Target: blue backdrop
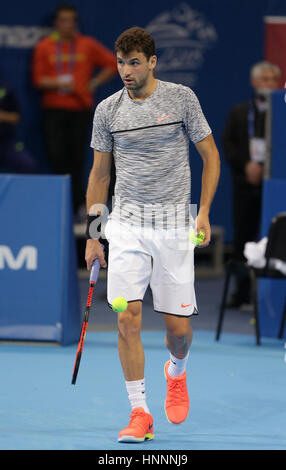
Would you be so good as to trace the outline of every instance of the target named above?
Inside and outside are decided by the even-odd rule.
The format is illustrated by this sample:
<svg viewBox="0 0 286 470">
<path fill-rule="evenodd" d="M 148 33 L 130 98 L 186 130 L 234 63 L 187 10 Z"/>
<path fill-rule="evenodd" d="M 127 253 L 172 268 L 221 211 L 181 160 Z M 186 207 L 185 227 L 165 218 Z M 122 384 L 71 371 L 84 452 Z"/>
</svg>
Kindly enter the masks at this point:
<svg viewBox="0 0 286 470">
<path fill-rule="evenodd" d="M 222 157 L 222 175 L 211 213 L 211 223 L 225 226 L 226 242 L 232 241 L 231 204 L 231 187 L 230 172 L 225 162 L 221 148 L 221 137 L 227 114 L 231 106 L 250 97 L 249 70 L 252 64 L 262 59 L 264 54 L 264 34 L 263 17 L 267 15 L 286 15 L 286 0 L 193 0 L 185 3 L 178 0 L 164 0 L 137 2 L 131 3 L 127 0 L 102 2 L 91 0 L 72 1 L 80 12 L 80 29 L 82 33 L 93 36 L 112 49 L 115 39 L 125 29 L 134 25 L 145 27 L 153 33 L 157 43 L 159 60 L 158 77 L 183 83 L 192 87 L 198 96 L 211 127 Z M 24 1 L 10 0 L 1 11 L 0 30 L 0 69 L 3 75 L 16 90 L 20 102 L 23 118 L 18 130 L 19 137 L 41 162 L 43 171 L 49 171 L 45 162 L 40 119 L 41 114 L 39 96 L 31 84 L 30 67 L 32 50 L 38 38 L 50 27 L 52 14 L 59 2 L 52 0 L 40 4 L 35 0 Z M 199 203 L 201 160 L 193 147 L 191 154 L 192 175 L 192 203 Z M 121 87 L 121 82 L 117 77 L 113 82 L 101 89 L 96 98 L 96 103 Z M 91 164 L 92 153 L 87 147 L 86 177 Z"/>
</svg>

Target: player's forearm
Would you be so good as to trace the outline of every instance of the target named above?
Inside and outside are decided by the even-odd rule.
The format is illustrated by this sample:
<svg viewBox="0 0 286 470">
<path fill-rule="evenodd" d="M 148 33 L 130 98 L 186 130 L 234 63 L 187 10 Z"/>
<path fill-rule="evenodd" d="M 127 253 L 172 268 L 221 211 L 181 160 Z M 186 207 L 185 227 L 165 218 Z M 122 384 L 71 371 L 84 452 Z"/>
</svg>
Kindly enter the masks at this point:
<svg viewBox="0 0 286 470">
<path fill-rule="evenodd" d="M 95 159 L 89 177 L 86 199 L 87 207 L 87 228 L 86 232 L 87 236 L 86 253 L 85 257 L 87 264 L 87 268 L 90 269 L 95 258 L 99 258 L 101 266 L 106 267 L 103 250 L 98 237 L 101 235 L 101 229 L 102 215 L 104 217 L 108 195 L 108 191 L 110 182 L 110 174 L 111 154 L 99 152 L 95 150 L 94 153 Z M 94 218 L 89 216 L 100 216 Z"/>
<path fill-rule="evenodd" d="M 96 90 L 97 87 L 101 86 L 110 81 L 113 77 L 115 73 L 114 71 L 109 68 L 104 68 L 92 79 L 91 80 L 89 85 L 91 90 L 93 91 Z"/>
<path fill-rule="evenodd" d="M 200 212 L 208 216 L 210 209 L 211 205 L 216 191 L 219 179 L 220 173 L 220 160 L 218 152 L 214 151 L 213 155 L 210 155 L 207 159 L 203 159 L 202 185 L 201 191 L 200 206 Z"/>
<path fill-rule="evenodd" d="M 59 87 L 59 82 L 57 77 L 42 77 L 42 78 L 38 83 L 39 88 L 43 89 L 44 90 L 49 90 L 58 89 Z"/>
<path fill-rule="evenodd" d="M 110 176 L 105 176 L 101 177 L 97 175 L 92 171 L 90 174 L 88 184 L 86 197 L 87 213 L 92 215 L 103 214 L 102 206 L 106 206 L 107 201 L 108 197 L 108 192 L 110 181 Z"/>
<path fill-rule="evenodd" d="M 0 110 L 0 122 L 2 122 L 14 125 L 18 124 L 18 123 L 20 119 L 20 114 L 16 112 L 12 112 L 3 110 Z"/>
</svg>

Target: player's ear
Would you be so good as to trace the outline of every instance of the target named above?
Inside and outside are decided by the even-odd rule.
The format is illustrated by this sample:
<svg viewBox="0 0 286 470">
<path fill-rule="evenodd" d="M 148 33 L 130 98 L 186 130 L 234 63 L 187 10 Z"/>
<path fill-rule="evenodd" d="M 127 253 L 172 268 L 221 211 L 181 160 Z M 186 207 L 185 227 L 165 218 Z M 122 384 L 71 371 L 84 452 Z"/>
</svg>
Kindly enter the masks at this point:
<svg viewBox="0 0 286 470">
<path fill-rule="evenodd" d="M 150 57 L 149 62 L 151 70 L 152 70 L 156 67 L 157 61 L 157 57 L 158 56 L 154 55 Z"/>
</svg>

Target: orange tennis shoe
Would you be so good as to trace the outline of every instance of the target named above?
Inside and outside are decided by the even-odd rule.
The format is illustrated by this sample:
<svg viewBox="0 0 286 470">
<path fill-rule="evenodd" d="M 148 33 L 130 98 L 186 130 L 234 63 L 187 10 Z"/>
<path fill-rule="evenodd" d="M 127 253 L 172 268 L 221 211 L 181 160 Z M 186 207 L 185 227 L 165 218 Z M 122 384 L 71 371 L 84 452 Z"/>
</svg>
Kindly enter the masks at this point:
<svg viewBox="0 0 286 470">
<path fill-rule="evenodd" d="M 118 442 L 142 442 L 146 440 L 150 440 L 154 438 L 153 429 L 153 418 L 151 414 L 145 412 L 142 407 L 138 407 L 133 410 L 130 416 L 131 419 L 128 426 L 119 433 Z"/>
<path fill-rule="evenodd" d="M 180 376 L 173 378 L 168 373 L 168 368 L 171 361 L 167 361 L 164 367 L 164 371 L 165 377 L 167 381 L 167 393 L 165 401 L 165 411 L 167 419 L 171 423 L 178 424 L 184 421 L 187 417 L 189 410 L 189 399 L 186 381 L 186 371 Z"/>
</svg>

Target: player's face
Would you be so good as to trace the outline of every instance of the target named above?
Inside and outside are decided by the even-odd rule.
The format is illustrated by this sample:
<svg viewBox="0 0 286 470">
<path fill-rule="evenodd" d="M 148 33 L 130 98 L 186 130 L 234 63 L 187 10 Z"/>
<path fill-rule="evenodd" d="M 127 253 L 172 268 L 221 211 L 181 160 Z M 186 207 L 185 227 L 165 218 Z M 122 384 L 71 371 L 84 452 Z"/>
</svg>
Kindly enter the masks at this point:
<svg viewBox="0 0 286 470">
<path fill-rule="evenodd" d="M 117 54 L 117 61 L 118 71 L 122 80 L 123 80 L 125 87 L 130 90 L 138 91 L 143 88 L 148 84 L 148 80 L 153 76 L 153 71 L 156 64 L 156 56 L 152 56 L 148 61 L 144 53 L 135 50 L 127 55 L 119 52 Z"/>
</svg>

